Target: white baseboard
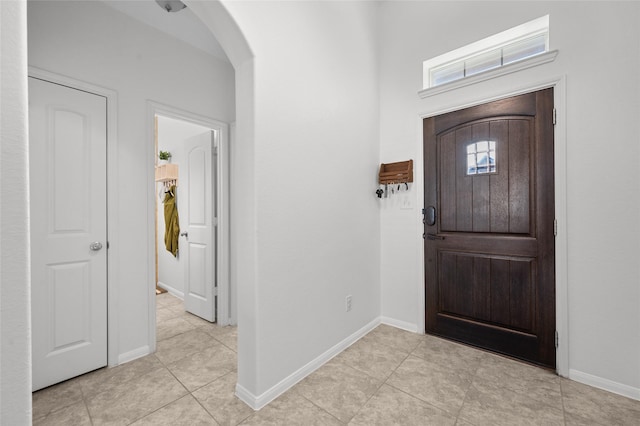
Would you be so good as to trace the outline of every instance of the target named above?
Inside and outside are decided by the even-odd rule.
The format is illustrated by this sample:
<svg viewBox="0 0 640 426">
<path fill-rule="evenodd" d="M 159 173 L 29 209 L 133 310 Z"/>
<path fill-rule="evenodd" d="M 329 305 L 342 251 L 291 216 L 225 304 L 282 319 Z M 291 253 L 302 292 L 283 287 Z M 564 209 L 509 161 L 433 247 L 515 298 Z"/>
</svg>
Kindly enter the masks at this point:
<svg viewBox="0 0 640 426">
<path fill-rule="evenodd" d="M 386 317 L 381 317 L 381 323 L 414 333 L 418 333 L 418 327 L 416 324 L 398 320 L 392 318 Z"/>
<path fill-rule="evenodd" d="M 170 294 L 183 300 L 184 300 L 184 294 L 183 292 L 176 289 L 171 286 L 164 283 L 160 281 L 158 281 L 157 286 L 165 290 L 170 293 Z"/>
<path fill-rule="evenodd" d="M 569 372 L 569 379 L 607 391 L 640 401 L 640 388 L 636 388 L 628 385 L 623 384 L 576 370 L 570 369 Z"/>
<path fill-rule="evenodd" d="M 245 388 L 238 383 L 236 383 L 236 387 L 235 394 L 238 398 L 246 404 L 256 411 L 263 407 L 258 407 L 254 406 L 255 402 L 258 399 L 254 395 Z"/>
<path fill-rule="evenodd" d="M 278 383 L 257 397 L 241 385 L 236 384 L 236 396 L 248 405 L 255 410 L 259 410 L 284 393 L 296 384 L 319 368 L 334 357 L 346 349 L 381 323 L 380 318 L 378 317 L 319 356 Z"/>
<path fill-rule="evenodd" d="M 149 346 L 143 346 L 134 350 L 118 355 L 118 365 L 137 359 L 150 354 L 150 350 Z"/>
</svg>

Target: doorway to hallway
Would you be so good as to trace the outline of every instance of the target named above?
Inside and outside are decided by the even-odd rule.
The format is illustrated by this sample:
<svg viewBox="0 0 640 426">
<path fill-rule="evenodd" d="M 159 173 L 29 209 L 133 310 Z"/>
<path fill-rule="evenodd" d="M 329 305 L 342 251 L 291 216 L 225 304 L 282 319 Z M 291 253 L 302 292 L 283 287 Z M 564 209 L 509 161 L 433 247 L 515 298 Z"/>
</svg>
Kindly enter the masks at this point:
<svg viewBox="0 0 640 426">
<path fill-rule="evenodd" d="M 153 296 L 156 292 L 154 286 L 167 291 L 183 301 L 181 309 L 220 325 L 229 325 L 229 201 L 228 163 L 229 143 L 229 126 L 224 123 L 161 104 L 149 102 L 148 107 L 149 114 L 148 123 L 151 129 L 152 138 L 149 142 L 154 163 L 154 181 L 151 186 L 149 200 L 153 226 L 149 247 L 151 259 L 155 259 L 153 286 L 148 289 Z M 168 198 L 175 202 L 178 229 L 173 229 L 175 253 L 167 249 L 172 245 L 165 242 L 165 235 L 168 230 L 165 220 L 165 209 Z M 158 154 L 161 150 L 171 154 L 169 164 L 160 164 Z M 150 312 L 156 313 L 156 297 L 152 296 L 150 300 Z M 156 334 L 154 317 L 152 334 Z"/>
<path fill-rule="evenodd" d="M 217 174 L 216 131 L 199 125 L 162 116 L 156 116 L 156 164 L 155 169 L 156 191 L 156 283 L 157 287 L 185 300 L 183 309 L 211 322 L 216 320 L 216 228 L 216 182 Z"/>
</svg>

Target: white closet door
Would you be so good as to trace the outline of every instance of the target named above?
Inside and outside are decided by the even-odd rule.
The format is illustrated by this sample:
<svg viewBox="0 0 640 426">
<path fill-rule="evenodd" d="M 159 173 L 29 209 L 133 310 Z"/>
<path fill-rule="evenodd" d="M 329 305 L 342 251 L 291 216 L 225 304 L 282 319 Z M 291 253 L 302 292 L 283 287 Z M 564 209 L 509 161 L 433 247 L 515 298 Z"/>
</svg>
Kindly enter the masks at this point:
<svg viewBox="0 0 640 426">
<path fill-rule="evenodd" d="M 93 94 L 37 79 L 29 78 L 31 252 L 33 389 L 37 390 L 107 365 L 107 301 L 106 156 L 106 98 Z"/>
</svg>

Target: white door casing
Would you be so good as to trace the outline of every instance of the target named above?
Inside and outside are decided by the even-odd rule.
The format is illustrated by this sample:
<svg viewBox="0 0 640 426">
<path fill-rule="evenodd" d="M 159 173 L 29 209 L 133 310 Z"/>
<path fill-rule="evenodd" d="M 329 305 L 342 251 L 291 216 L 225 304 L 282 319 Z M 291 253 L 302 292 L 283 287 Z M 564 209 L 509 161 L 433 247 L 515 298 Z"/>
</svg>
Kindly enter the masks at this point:
<svg viewBox="0 0 640 426">
<path fill-rule="evenodd" d="M 185 266 L 184 297 L 185 310 L 211 322 L 215 321 L 215 306 L 216 248 L 215 241 L 216 222 L 214 201 L 216 198 L 214 192 L 215 187 L 213 180 L 216 175 L 215 167 L 217 162 L 213 161 L 215 133 L 211 131 L 185 140 L 185 167 L 183 183 L 178 190 L 178 197 L 185 197 L 185 204 L 184 220 L 181 219 L 181 233 L 187 233 L 180 241 L 180 255 L 184 256 Z"/>
<path fill-rule="evenodd" d="M 29 77 L 31 249 L 33 391 L 107 365 L 107 283 L 106 126 L 107 104 L 105 97 Z"/>
</svg>

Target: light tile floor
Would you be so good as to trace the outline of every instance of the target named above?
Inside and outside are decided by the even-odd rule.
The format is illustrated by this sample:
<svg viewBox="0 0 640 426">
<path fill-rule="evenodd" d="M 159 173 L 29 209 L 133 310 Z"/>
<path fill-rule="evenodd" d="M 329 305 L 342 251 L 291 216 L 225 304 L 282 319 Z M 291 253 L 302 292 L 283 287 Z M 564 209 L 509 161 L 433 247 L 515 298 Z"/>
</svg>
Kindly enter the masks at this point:
<svg viewBox="0 0 640 426">
<path fill-rule="evenodd" d="M 561 378 L 545 370 L 434 337 L 415 334 L 381 325 L 259 412 L 255 412 L 234 396 L 236 377 L 236 328 L 214 325 L 184 312 L 180 300 L 166 294 L 158 296 L 158 349 L 156 353 L 114 368 L 100 369 L 33 394 L 34 425 L 296 425 L 477 425 L 640 425 L 640 402 L 609 393 Z"/>
</svg>

